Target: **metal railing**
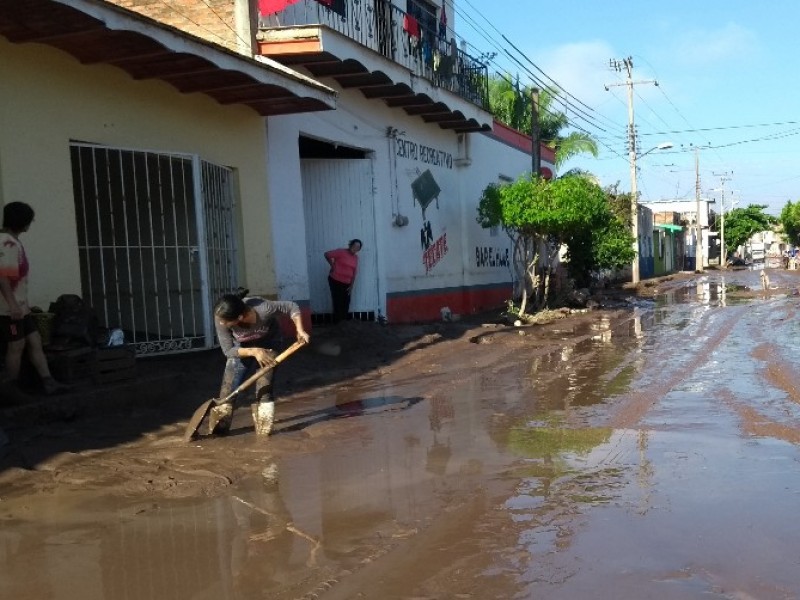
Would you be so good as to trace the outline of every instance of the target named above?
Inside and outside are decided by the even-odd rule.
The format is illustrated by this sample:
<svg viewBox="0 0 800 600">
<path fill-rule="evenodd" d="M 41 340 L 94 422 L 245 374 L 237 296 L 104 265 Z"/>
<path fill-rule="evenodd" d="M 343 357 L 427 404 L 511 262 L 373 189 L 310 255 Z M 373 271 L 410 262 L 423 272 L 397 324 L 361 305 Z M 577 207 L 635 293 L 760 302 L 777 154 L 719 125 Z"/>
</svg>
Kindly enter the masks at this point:
<svg viewBox="0 0 800 600">
<path fill-rule="evenodd" d="M 310 25 L 326 26 L 362 45 L 405 67 L 413 73 L 430 81 L 437 86 L 448 90 L 484 109 L 489 109 L 488 67 L 459 48 L 455 38 L 448 39 L 444 32 L 424 24 L 392 4 L 390 0 L 302 0 L 274 14 L 259 16 L 259 28 L 265 30 Z"/>
</svg>

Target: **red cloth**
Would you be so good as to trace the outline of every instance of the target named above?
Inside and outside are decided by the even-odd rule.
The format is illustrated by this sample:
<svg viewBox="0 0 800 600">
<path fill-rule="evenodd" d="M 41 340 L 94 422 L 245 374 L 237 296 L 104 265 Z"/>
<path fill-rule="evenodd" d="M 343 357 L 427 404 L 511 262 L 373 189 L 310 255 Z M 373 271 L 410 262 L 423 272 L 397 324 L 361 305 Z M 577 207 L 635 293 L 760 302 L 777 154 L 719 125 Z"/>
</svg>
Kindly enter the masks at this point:
<svg viewBox="0 0 800 600">
<path fill-rule="evenodd" d="M 408 14 L 404 16 L 403 28 L 410 36 L 420 38 L 420 27 L 419 23 L 416 18 Z"/>
<path fill-rule="evenodd" d="M 277 13 L 283 10 L 289 6 L 298 2 L 300 0 L 259 0 L 259 13 L 264 16 Z"/>
</svg>

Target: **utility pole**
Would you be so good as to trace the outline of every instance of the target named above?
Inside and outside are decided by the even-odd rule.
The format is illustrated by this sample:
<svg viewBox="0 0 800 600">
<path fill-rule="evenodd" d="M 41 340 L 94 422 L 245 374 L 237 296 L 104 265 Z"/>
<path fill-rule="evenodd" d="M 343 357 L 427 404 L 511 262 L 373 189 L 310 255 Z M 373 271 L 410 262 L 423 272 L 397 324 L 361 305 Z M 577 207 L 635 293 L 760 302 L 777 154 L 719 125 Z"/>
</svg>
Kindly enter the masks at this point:
<svg viewBox="0 0 800 600">
<path fill-rule="evenodd" d="M 632 77 L 633 69 L 632 57 L 628 57 L 621 61 L 613 59 L 609 61 L 610 67 L 618 72 L 625 68 L 627 75 L 625 84 L 609 84 L 604 87 L 607 91 L 613 86 L 623 85 L 627 86 L 628 106 L 628 137 L 630 172 L 631 188 L 631 232 L 633 239 L 633 247 L 635 254 L 632 264 L 632 284 L 638 284 L 640 280 L 640 273 L 639 258 L 640 250 L 638 226 L 638 200 L 637 177 L 637 157 L 636 134 L 634 118 L 633 93 L 633 86 L 637 84 L 649 83 L 658 84 L 656 80 L 634 81 Z"/>
<path fill-rule="evenodd" d="M 720 267 L 724 270 L 727 266 L 727 252 L 725 244 L 725 182 L 731 180 L 731 178 L 726 171 L 725 173 L 720 174 L 714 173 L 714 175 L 720 177 L 721 204 L 720 219 L 720 240 L 721 244 Z"/>
<path fill-rule="evenodd" d="M 539 118 L 539 98 L 540 90 L 537 88 L 531 88 L 531 115 L 532 161 L 532 175 L 538 177 L 541 173 L 541 154 L 540 149 L 541 142 L 540 138 L 541 136 Z"/>
<path fill-rule="evenodd" d="M 699 167 L 699 148 L 695 148 L 695 160 L 696 182 L 696 220 L 695 218 L 696 239 L 695 243 L 696 247 L 696 272 L 702 272 L 704 267 L 702 235 L 702 228 L 700 219 L 701 189 Z"/>
</svg>

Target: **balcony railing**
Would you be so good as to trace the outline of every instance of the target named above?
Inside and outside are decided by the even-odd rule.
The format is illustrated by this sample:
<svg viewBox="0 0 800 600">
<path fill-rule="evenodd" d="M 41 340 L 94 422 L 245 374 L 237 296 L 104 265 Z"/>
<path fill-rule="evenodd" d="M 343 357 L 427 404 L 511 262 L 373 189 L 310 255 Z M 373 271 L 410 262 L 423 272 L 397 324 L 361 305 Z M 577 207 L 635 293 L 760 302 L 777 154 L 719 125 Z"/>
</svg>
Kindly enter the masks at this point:
<svg viewBox="0 0 800 600">
<path fill-rule="evenodd" d="M 448 90 L 488 111 L 489 105 L 487 66 L 459 48 L 454 38 L 448 40 L 442 31 L 429 27 L 392 4 L 390 0 L 301 0 L 273 14 L 260 16 L 259 25 L 262 30 L 305 25 L 321 25 L 329 27 L 362 45 L 405 67 L 418 76 L 424 77 L 435 85 Z"/>
</svg>

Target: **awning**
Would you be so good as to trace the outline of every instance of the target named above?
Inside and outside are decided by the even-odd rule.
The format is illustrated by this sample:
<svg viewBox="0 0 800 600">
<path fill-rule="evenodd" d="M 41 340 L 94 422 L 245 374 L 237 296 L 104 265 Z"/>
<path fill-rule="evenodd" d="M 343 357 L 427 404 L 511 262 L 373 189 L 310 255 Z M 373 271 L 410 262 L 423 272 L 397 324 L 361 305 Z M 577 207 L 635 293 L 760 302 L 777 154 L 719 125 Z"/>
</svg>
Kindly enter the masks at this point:
<svg viewBox="0 0 800 600">
<path fill-rule="evenodd" d="M 200 93 L 210 96 L 220 103 L 246 105 L 263 116 L 335 109 L 336 91 L 270 59 L 246 57 L 133 12 L 100 0 L 0 0 L 0 34 L 13 43 L 42 43 L 69 53 L 84 64 L 107 64 L 125 70 L 135 79 L 154 79 L 167 82 L 183 93 Z"/>
</svg>

